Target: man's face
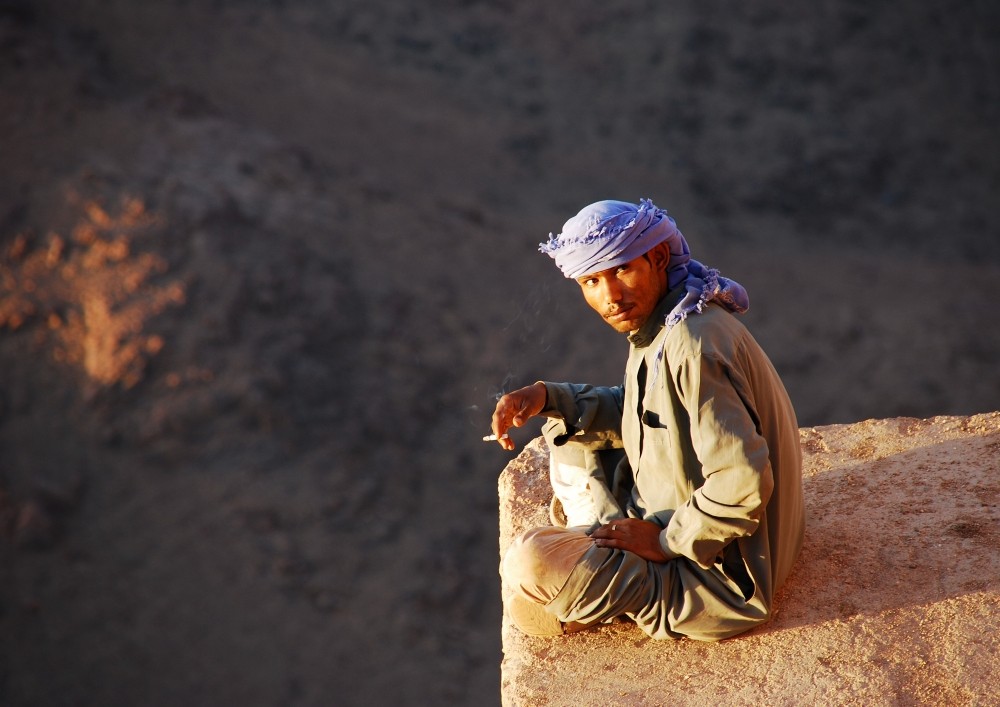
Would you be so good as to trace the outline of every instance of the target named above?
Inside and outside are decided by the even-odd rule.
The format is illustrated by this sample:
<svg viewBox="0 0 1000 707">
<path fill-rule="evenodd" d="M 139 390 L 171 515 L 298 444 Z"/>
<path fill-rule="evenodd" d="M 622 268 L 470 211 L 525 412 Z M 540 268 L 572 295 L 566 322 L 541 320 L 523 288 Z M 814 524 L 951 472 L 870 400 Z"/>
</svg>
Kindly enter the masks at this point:
<svg viewBox="0 0 1000 707">
<path fill-rule="evenodd" d="M 640 328 L 653 312 L 657 304 L 666 292 L 667 280 L 665 272 L 667 263 L 660 248 L 619 266 L 577 278 L 578 283 L 588 304 L 611 326 L 620 333 L 630 333 Z M 669 259 L 668 250 L 665 257 Z"/>
</svg>

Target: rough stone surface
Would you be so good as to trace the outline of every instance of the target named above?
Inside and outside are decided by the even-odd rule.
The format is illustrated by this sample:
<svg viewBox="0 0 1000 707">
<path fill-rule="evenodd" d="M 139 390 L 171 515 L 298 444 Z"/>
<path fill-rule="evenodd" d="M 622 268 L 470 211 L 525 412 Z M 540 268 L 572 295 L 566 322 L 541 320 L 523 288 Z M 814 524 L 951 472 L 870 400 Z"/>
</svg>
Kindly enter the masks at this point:
<svg viewBox="0 0 1000 707">
<path fill-rule="evenodd" d="M 768 625 L 720 643 L 651 640 L 632 624 L 617 624 L 551 640 L 520 635 L 504 613 L 502 687 L 504 705 L 757 705 L 761 704 L 996 705 L 1000 691 L 1000 552 L 1000 411 L 976 416 L 886 419 L 800 429 L 808 519 L 803 551 L 792 575 L 779 594 L 777 615 Z M 500 554 L 518 532 L 547 521 L 547 449 L 539 437 L 508 465 L 500 479 Z M 511 592 L 503 587 L 505 606 Z"/>
</svg>

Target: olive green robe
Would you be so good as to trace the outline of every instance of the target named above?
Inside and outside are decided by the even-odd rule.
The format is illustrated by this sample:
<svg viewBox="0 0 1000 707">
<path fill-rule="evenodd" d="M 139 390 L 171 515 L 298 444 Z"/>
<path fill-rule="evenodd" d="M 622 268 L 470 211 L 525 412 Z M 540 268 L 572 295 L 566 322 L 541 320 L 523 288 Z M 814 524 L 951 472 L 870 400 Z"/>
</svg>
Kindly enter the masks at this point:
<svg viewBox="0 0 1000 707">
<path fill-rule="evenodd" d="M 663 320 L 682 293 L 669 292 L 643 328 L 631 335 L 624 386 L 604 387 L 547 382 L 548 401 L 544 414 L 558 421 L 545 432 L 555 454 L 623 447 L 626 456 L 607 485 L 628 495 L 618 497 L 624 514 L 659 524 L 661 547 L 670 560 L 660 563 L 649 562 L 629 552 L 595 547 L 586 553 L 548 609 L 564 621 L 590 622 L 626 614 L 653 638 L 687 637 L 715 641 L 747 630 L 770 619 L 775 592 L 788 575 L 803 542 L 804 512 L 801 487 L 801 454 L 796 417 L 783 384 L 765 353 L 738 319 L 718 305 L 709 304 L 703 313 L 690 315 L 668 331 Z M 605 522 L 618 514 L 606 488 L 595 494 Z"/>
</svg>

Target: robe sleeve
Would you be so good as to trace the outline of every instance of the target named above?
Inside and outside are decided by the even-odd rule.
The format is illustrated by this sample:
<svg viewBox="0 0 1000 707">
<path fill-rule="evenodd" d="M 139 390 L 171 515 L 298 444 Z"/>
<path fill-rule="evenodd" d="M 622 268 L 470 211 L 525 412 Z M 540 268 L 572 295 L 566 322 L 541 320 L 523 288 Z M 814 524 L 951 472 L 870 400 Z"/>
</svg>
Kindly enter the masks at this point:
<svg viewBox="0 0 1000 707">
<path fill-rule="evenodd" d="M 684 361 L 676 373 L 676 381 L 683 405 L 689 414 L 692 443 L 700 464 L 703 483 L 672 515 L 660 538 L 661 546 L 669 556 L 686 556 L 705 568 L 711 567 L 727 544 L 737 538 L 751 535 L 757 528 L 773 488 L 773 478 L 766 441 L 762 436 L 754 409 L 741 373 L 726 362 L 710 356 L 693 356 Z"/>
<path fill-rule="evenodd" d="M 542 415 L 563 420 L 565 425 L 565 441 L 571 438 L 575 442 L 603 447 L 621 447 L 621 430 L 624 390 L 623 386 L 594 386 L 583 384 L 545 382 L 547 397 L 546 407 L 542 411 Z"/>
</svg>

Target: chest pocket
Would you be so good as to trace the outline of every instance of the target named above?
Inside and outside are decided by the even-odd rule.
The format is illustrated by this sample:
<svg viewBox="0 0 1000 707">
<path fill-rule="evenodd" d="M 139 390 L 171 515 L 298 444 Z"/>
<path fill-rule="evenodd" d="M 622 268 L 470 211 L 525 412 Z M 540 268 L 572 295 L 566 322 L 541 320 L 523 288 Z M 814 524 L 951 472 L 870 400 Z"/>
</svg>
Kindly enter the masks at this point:
<svg viewBox="0 0 1000 707">
<path fill-rule="evenodd" d="M 648 410 L 644 410 L 640 417 L 641 424 L 642 446 L 643 451 L 645 452 L 647 445 L 653 445 L 662 449 L 669 449 L 671 445 L 671 436 L 670 429 L 666 421 L 658 413 Z M 651 452 L 655 453 L 651 448 Z"/>
</svg>

